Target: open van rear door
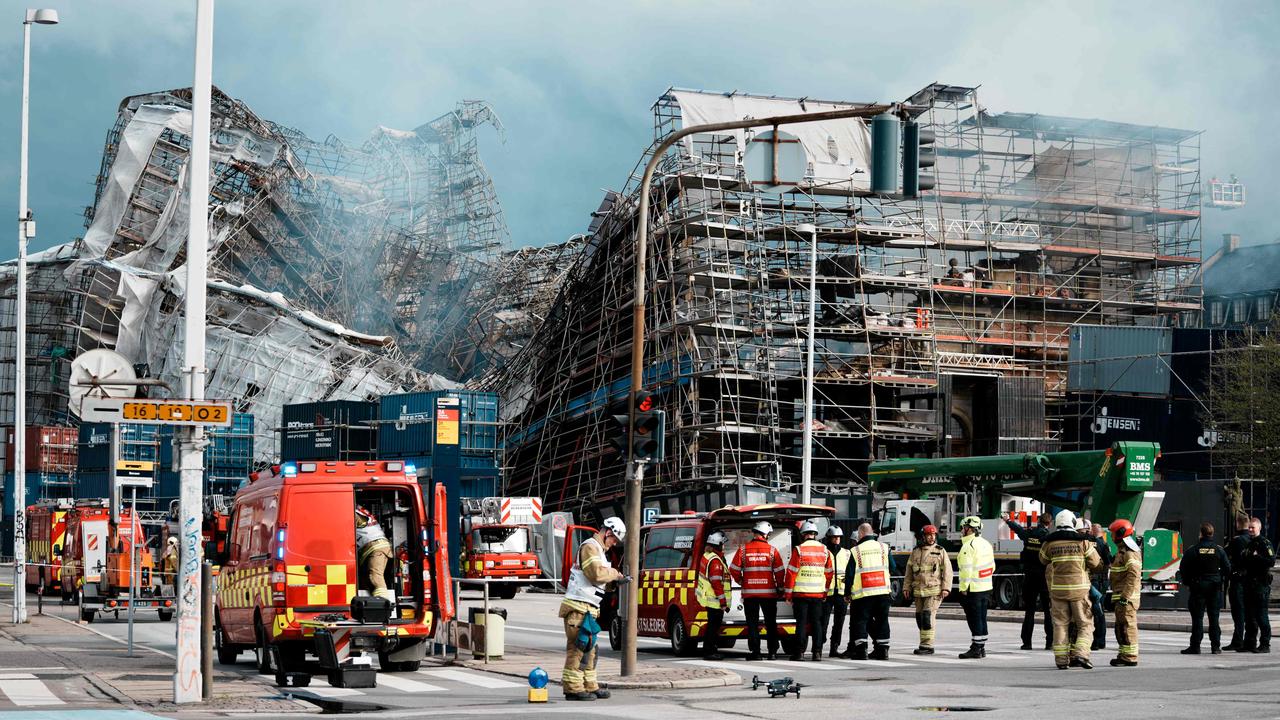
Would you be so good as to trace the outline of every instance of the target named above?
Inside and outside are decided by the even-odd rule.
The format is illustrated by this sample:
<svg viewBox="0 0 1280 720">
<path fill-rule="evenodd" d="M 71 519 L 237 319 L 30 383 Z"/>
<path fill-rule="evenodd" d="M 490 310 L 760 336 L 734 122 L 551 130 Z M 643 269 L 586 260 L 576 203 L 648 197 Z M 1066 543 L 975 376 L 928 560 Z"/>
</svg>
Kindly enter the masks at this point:
<svg viewBox="0 0 1280 720">
<path fill-rule="evenodd" d="M 425 547 L 430 567 L 430 600 L 434 610 L 433 633 L 439 622 L 448 622 L 454 619 L 456 613 L 449 559 L 448 534 L 447 490 L 443 483 L 435 483 L 427 504 L 428 519 L 427 526 L 424 530 L 427 534 Z"/>
<path fill-rule="evenodd" d="M 567 586 L 571 569 L 576 561 L 576 553 L 579 546 L 587 539 L 596 533 L 598 529 L 587 526 L 571 525 L 566 528 L 565 537 L 565 543 L 562 554 L 562 566 L 560 576 L 561 584 Z"/>
</svg>

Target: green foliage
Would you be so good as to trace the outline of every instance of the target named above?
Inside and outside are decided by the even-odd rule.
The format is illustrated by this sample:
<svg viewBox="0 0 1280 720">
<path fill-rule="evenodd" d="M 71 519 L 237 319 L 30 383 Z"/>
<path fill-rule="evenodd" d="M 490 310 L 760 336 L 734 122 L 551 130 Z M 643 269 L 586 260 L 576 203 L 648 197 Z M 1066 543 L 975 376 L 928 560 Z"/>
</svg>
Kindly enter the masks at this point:
<svg viewBox="0 0 1280 720">
<path fill-rule="evenodd" d="M 1219 432 L 1220 438 L 1214 449 L 1221 459 L 1234 466 L 1236 477 L 1274 481 L 1280 477 L 1280 399 L 1280 323 L 1276 323 L 1268 330 L 1248 329 L 1214 357 L 1211 382 L 1210 413 L 1213 428 Z"/>
</svg>

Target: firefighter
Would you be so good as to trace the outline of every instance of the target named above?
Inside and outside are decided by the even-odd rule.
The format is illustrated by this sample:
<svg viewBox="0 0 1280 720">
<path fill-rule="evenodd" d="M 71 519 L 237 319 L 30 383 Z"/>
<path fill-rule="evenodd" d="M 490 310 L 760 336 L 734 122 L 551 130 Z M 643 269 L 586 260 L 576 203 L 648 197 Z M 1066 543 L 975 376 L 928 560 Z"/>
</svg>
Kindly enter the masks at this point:
<svg viewBox="0 0 1280 720">
<path fill-rule="evenodd" d="M 1109 567 L 1110 586 L 1115 616 L 1115 634 L 1119 654 L 1109 662 L 1112 667 L 1132 667 L 1138 664 L 1139 647 L 1137 617 L 1140 602 L 1142 563 L 1140 547 L 1135 539 L 1133 525 L 1127 519 L 1118 519 L 1108 527 L 1118 548 Z"/>
<path fill-rule="evenodd" d="M 165 549 L 161 558 L 162 575 L 161 584 L 172 586 L 176 584 L 176 578 L 179 562 L 179 545 L 177 537 L 170 536 L 167 540 Z"/>
<path fill-rule="evenodd" d="M 891 556 L 887 546 L 880 542 L 871 525 L 863 522 L 858 529 L 858 539 L 851 551 L 853 562 L 847 567 L 845 581 L 846 593 L 850 600 L 850 626 L 849 645 L 843 656 L 857 660 L 887 660 L 890 638 L 888 615 L 890 604 L 889 564 Z M 868 631 L 874 646 L 872 653 L 867 653 Z"/>
<path fill-rule="evenodd" d="M 796 645 L 790 657 L 792 661 L 800 660 L 808 643 L 811 626 L 813 640 L 812 661 L 821 661 L 824 637 L 820 627 L 823 604 L 828 590 L 834 581 L 834 569 L 832 557 L 825 547 L 817 540 L 818 528 L 814 522 L 805 520 L 800 529 L 801 543 L 793 548 L 785 576 L 785 599 L 792 603 L 796 626 Z"/>
<path fill-rule="evenodd" d="M 1223 548 L 1213 541 L 1215 530 L 1212 523 L 1206 521 L 1201 524 L 1198 543 L 1186 550 L 1179 569 L 1182 581 L 1189 589 L 1188 608 L 1192 617 L 1192 626 L 1189 647 L 1182 650 L 1181 654 L 1201 654 L 1200 646 L 1204 633 L 1204 615 L 1208 614 L 1209 636 L 1212 654 L 1221 654 L 1221 639 L 1219 621 L 1221 605 L 1222 577 L 1231 571 L 1230 563 Z"/>
<path fill-rule="evenodd" d="M 767 540 L 773 529 L 768 521 L 761 521 L 753 525 L 753 538 L 738 550 L 730 564 L 731 577 L 740 587 L 744 604 L 749 652 L 747 660 L 760 660 L 760 619 L 763 614 L 767 637 L 768 659 L 775 661 L 779 645 L 779 639 L 776 619 L 777 603 L 783 583 L 783 562 L 779 551 Z"/>
<path fill-rule="evenodd" d="M 386 564 L 392 560 L 392 549 L 389 541 L 379 525 L 375 516 L 368 509 L 358 505 L 355 512 L 356 541 L 358 564 L 368 582 L 374 596 L 389 600 L 394 607 L 396 600 L 395 592 L 387 588 L 385 574 Z"/>
<path fill-rule="evenodd" d="M 962 546 L 957 556 L 961 602 L 972 637 L 970 649 L 958 656 L 962 659 L 980 659 L 985 657 L 985 645 L 988 638 L 987 613 L 992 591 L 995 565 L 994 550 L 990 542 L 981 536 L 982 520 L 976 516 L 968 516 L 961 520 Z"/>
<path fill-rule="evenodd" d="M 952 570 L 949 556 L 945 549 L 936 543 L 937 529 L 934 525 L 925 525 L 921 531 L 921 542 L 912 552 L 908 560 L 903 583 L 904 598 L 911 601 L 914 597 L 915 616 L 920 638 L 919 647 L 912 652 L 916 655 L 934 655 L 934 644 L 937 608 L 949 594 L 952 582 Z"/>
<path fill-rule="evenodd" d="M 1269 540 L 1262 534 L 1262 524 L 1260 518 L 1252 517 L 1249 528 L 1251 539 L 1245 553 L 1245 565 L 1244 584 L 1246 629 L 1241 652 L 1269 653 L 1271 632 L 1268 610 L 1271 568 L 1276 564 L 1275 551 Z"/>
<path fill-rule="evenodd" d="M 723 546 L 726 541 L 725 533 L 717 531 L 710 534 L 705 541 L 705 550 L 699 565 L 695 595 L 707 618 L 704 630 L 704 642 L 703 655 L 708 660 L 722 660 L 723 656 L 718 652 L 718 642 L 724 616 L 730 606 L 730 596 L 731 589 L 728 584 L 725 559 L 723 555 Z"/>
<path fill-rule="evenodd" d="M 1236 534 L 1225 548 L 1231 568 L 1227 594 L 1233 625 L 1232 639 L 1223 649 L 1235 652 L 1244 646 L 1243 642 L 1246 626 L 1244 585 L 1245 581 L 1245 555 L 1252 538 L 1249 528 L 1251 519 L 1243 513 L 1237 513 L 1236 518 Z"/>
<path fill-rule="evenodd" d="M 1045 582 L 1044 567 L 1039 560 L 1039 553 L 1045 537 L 1050 533 L 1050 514 L 1040 513 L 1036 527 L 1028 529 L 1021 526 L 1007 512 L 1004 516 L 1005 522 L 1025 544 L 1020 554 L 1020 562 L 1024 575 L 1022 595 L 1025 605 L 1021 634 L 1021 650 L 1031 650 L 1034 631 L 1036 611 L 1039 606 L 1044 618 L 1045 649 L 1051 649 L 1053 625 L 1049 607 L 1049 598 Z"/>
<path fill-rule="evenodd" d="M 623 579 L 622 574 L 611 566 L 607 556 L 608 551 L 626 539 L 626 526 L 618 516 L 604 519 L 601 530 L 585 540 L 579 548 L 558 614 L 563 621 L 566 640 L 566 655 L 562 676 L 562 685 L 565 699 L 576 701 L 590 701 L 609 698 L 609 691 L 599 686 L 596 670 L 597 648 L 595 637 L 599 630 L 596 620 L 599 614 L 600 603 L 609 584 Z"/>
<path fill-rule="evenodd" d="M 828 591 L 822 619 L 822 631 L 825 638 L 829 623 L 831 631 L 829 646 L 833 655 L 838 652 L 842 638 L 843 628 L 849 601 L 845 597 L 844 580 L 851 553 L 849 549 L 841 547 L 843 531 L 839 526 L 833 525 L 826 531 L 826 542 L 829 554 L 831 553 L 835 572 L 832 584 Z"/>
<path fill-rule="evenodd" d="M 1046 580 L 1050 595 L 1053 626 L 1053 650 L 1056 667 L 1061 670 L 1073 666 L 1092 669 L 1090 654 L 1092 630 L 1092 616 L 1089 595 L 1091 587 L 1090 574 L 1100 563 L 1095 542 L 1080 535 L 1075 529 L 1076 517 L 1070 510 L 1061 510 L 1054 519 L 1055 531 L 1046 537 L 1040 553 L 1040 561 L 1046 568 Z M 1077 627 L 1077 637 L 1074 643 L 1067 641 L 1071 624 Z"/>
</svg>

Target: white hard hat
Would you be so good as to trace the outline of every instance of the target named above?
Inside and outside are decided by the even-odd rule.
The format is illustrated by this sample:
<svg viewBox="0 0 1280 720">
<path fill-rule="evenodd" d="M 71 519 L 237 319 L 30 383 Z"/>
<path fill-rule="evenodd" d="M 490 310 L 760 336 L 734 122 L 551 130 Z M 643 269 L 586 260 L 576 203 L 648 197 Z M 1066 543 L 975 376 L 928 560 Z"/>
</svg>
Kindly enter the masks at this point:
<svg viewBox="0 0 1280 720">
<path fill-rule="evenodd" d="M 766 536 L 772 533 L 772 525 L 766 521 L 758 521 L 753 527 L 753 531 Z"/>
<path fill-rule="evenodd" d="M 841 527 L 833 525 L 828 528 L 826 535 L 828 537 L 842 537 L 844 533 Z"/>
<path fill-rule="evenodd" d="M 715 531 L 707 537 L 705 542 L 709 545 L 722 546 L 726 541 L 726 535 L 720 531 Z"/>
<path fill-rule="evenodd" d="M 1075 529 L 1076 517 L 1072 511 L 1064 509 L 1057 513 L 1054 524 L 1056 529 Z"/>
<path fill-rule="evenodd" d="M 626 532 L 626 525 L 620 517 L 612 516 L 605 519 L 603 523 L 603 528 L 612 531 L 614 535 L 620 541 L 625 540 Z"/>
<path fill-rule="evenodd" d="M 811 533 L 816 534 L 819 532 L 817 526 L 812 520 L 807 520 L 801 525 L 800 532 L 802 535 Z"/>
</svg>

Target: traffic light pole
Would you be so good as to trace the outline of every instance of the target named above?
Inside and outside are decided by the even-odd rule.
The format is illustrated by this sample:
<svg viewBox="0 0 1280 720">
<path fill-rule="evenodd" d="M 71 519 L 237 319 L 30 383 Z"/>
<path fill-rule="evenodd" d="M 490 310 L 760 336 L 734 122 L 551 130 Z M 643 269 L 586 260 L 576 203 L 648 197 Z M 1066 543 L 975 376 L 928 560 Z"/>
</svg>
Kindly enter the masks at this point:
<svg viewBox="0 0 1280 720">
<path fill-rule="evenodd" d="M 629 540 L 624 547 L 624 569 L 633 579 L 625 591 L 624 636 L 621 673 L 624 677 L 636 672 L 638 628 L 637 624 L 638 602 L 637 586 L 640 554 L 638 542 L 641 519 L 641 504 L 643 472 L 635 458 L 635 435 L 637 397 L 641 391 L 643 383 L 648 237 L 648 224 L 651 184 L 657 165 L 674 144 L 689 135 L 759 127 L 788 125 L 857 118 L 868 118 L 886 112 L 902 110 L 902 105 L 876 105 L 815 113 L 779 116 L 721 123 L 712 123 L 685 127 L 669 135 L 655 147 L 646 165 L 639 188 L 639 200 L 636 242 L 630 389 L 628 398 L 629 412 L 625 519 Z"/>
</svg>

